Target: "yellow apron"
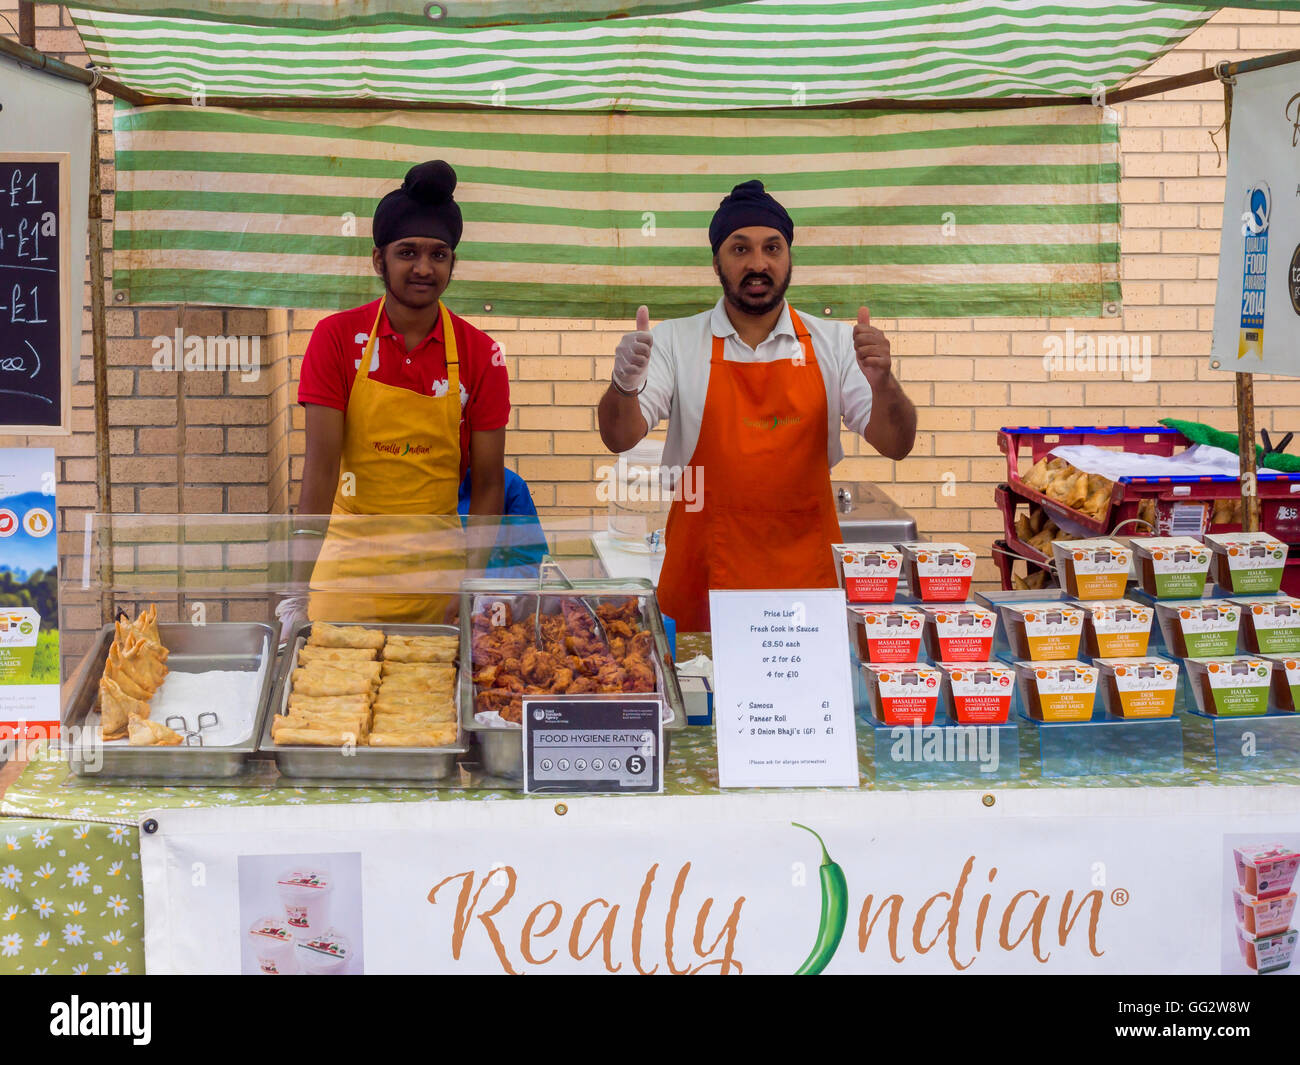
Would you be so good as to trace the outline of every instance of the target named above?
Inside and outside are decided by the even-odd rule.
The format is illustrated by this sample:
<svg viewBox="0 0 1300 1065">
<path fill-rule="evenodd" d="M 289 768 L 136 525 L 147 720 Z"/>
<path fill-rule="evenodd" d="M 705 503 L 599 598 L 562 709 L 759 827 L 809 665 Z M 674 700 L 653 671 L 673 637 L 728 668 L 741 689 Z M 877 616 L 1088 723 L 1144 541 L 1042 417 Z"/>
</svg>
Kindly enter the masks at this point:
<svg viewBox="0 0 1300 1065">
<path fill-rule="evenodd" d="M 310 580 L 309 619 L 334 622 L 443 623 L 455 602 L 466 562 L 463 531 L 457 512 L 460 463 L 460 383 L 454 330 L 446 307 L 439 304 L 449 381 L 445 396 L 427 396 L 371 379 L 370 366 L 385 302 L 382 298 L 347 404 L 339 476 L 330 525 Z"/>
</svg>

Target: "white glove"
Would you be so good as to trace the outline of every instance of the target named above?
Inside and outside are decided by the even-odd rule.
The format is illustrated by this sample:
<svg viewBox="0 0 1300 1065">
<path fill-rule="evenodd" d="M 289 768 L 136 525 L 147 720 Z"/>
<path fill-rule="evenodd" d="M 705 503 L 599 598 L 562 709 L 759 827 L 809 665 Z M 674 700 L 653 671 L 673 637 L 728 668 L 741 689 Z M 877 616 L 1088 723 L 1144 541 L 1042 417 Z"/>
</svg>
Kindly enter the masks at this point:
<svg viewBox="0 0 1300 1065">
<path fill-rule="evenodd" d="M 651 353 L 652 336 L 649 330 L 649 314 L 647 306 L 640 306 L 636 316 L 637 330 L 624 335 L 615 351 L 615 362 L 612 377 L 617 387 L 627 394 L 640 391 L 647 377 Z"/>
<path fill-rule="evenodd" d="M 308 595 L 288 595 L 275 607 L 275 615 L 281 624 L 281 642 L 287 641 L 289 634 L 296 625 L 307 620 L 308 600 Z"/>
</svg>

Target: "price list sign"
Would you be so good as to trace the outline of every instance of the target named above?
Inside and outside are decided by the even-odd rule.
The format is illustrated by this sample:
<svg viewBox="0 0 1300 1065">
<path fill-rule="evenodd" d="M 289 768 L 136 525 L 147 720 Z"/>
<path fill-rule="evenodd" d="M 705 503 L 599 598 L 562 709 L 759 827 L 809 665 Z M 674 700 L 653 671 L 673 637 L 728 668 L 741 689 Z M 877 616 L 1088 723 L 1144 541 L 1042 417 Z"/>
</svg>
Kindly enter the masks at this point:
<svg viewBox="0 0 1300 1065">
<path fill-rule="evenodd" d="M 720 784 L 724 787 L 858 786 L 857 752 L 845 599 L 842 590 L 710 591 L 715 684 L 715 710 Z"/>
<path fill-rule="evenodd" d="M 0 433 L 59 432 L 69 429 L 71 332 L 71 262 L 66 224 L 69 217 L 69 155 L 65 153 L 0 153 Z"/>
</svg>

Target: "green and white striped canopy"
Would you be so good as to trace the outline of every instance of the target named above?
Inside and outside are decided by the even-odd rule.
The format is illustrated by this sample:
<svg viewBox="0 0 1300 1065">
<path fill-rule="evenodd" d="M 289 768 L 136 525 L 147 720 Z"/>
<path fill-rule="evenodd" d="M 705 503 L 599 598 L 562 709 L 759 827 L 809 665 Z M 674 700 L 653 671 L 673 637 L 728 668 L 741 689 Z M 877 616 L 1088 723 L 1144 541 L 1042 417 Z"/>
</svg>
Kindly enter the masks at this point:
<svg viewBox="0 0 1300 1065">
<path fill-rule="evenodd" d="M 440 156 L 455 166 L 465 228 L 447 304 L 461 313 L 628 318 L 645 302 L 656 318 L 698 313 L 718 298 L 706 228 L 719 200 L 737 183 L 758 176 L 788 209 L 795 223 L 792 303 L 828 317 L 851 318 L 863 302 L 879 317 L 964 315 L 1097 316 L 1119 300 L 1118 134 L 1113 112 L 1082 105 L 963 112 L 761 111 L 712 116 L 420 111 L 248 111 L 163 104 L 117 110 L 114 283 L 129 301 L 330 308 L 362 304 L 381 291 L 370 265 L 370 220 L 377 202 L 415 162 Z"/>
<path fill-rule="evenodd" d="M 338 6 L 352 21 L 318 23 L 311 15 L 327 8 L 323 1 L 196 3 L 194 17 L 179 16 L 172 0 L 130 0 L 71 10 L 92 61 L 125 84 L 144 93 L 200 102 L 208 98 L 292 97 L 325 100 L 387 99 L 444 105 L 608 111 L 713 110 L 843 104 L 866 99 L 919 100 L 1061 96 L 1084 97 L 1126 82 L 1203 23 L 1213 11 L 1202 4 L 1107 0 L 1065 4 L 1028 0 L 766 0 L 720 5 L 697 3 L 685 11 L 661 10 L 676 4 L 647 0 L 655 14 L 609 19 L 598 11 L 608 0 L 572 0 L 574 10 L 599 20 L 485 27 L 414 23 L 405 15 L 424 6 L 392 0 L 351 0 Z M 475 8 L 560 11 L 554 0 L 443 0 L 450 19 L 476 22 Z"/>
</svg>

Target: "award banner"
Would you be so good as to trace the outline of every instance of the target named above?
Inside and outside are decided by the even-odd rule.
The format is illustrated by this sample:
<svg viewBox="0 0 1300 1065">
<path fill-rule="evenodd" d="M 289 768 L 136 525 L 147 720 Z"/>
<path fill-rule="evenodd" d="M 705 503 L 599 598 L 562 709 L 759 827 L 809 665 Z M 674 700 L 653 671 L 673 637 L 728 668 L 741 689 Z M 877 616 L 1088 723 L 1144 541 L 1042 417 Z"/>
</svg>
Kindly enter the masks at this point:
<svg viewBox="0 0 1300 1065">
<path fill-rule="evenodd" d="M 1277 67 L 1238 75 L 1233 94 L 1231 128 L 1211 358 L 1211 368 L 1225 371 L 1300 376 L 1300 350 L 1295 339 L 1300 330 L 1300 167 L 1300 61 Z"/>
<path fill-rule="evenodd" d="M 0 449 L 0 741 L 24 736 L 46 737 L 58 726 L 60 700 L 60 669 L 55 477 L 55 458 L 53 448 Z"/>
<path fill-rule="evenodd" d="M 571 973 L 674 974 L 971 973 L 1205 974 L 1298 973 L 1293 885 L 1300 862 L 1300 798 L 1293 787 L 1249 787 L 916 793 L 757 793 L 715 796 L 567 797 L 495 801 L 160 810 L 142 815 L 140 845 L 144 887 L 146 968 L 150 974 Z"/>
</svg>

